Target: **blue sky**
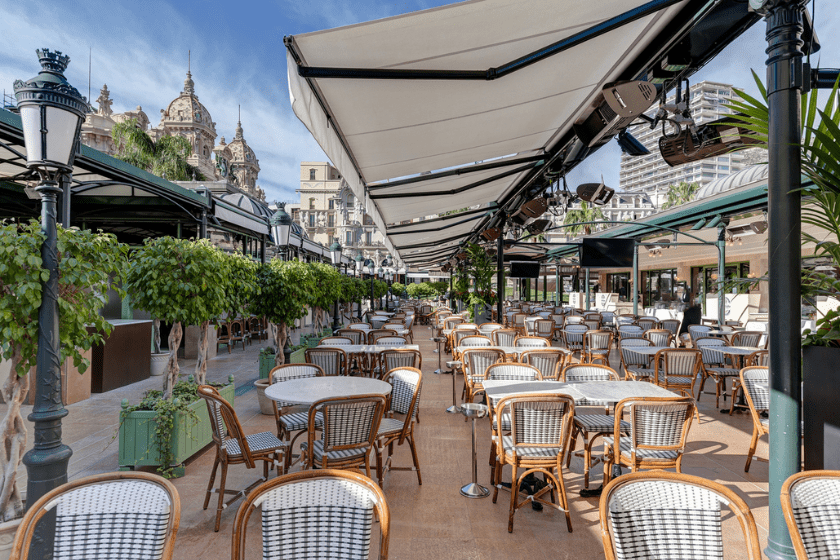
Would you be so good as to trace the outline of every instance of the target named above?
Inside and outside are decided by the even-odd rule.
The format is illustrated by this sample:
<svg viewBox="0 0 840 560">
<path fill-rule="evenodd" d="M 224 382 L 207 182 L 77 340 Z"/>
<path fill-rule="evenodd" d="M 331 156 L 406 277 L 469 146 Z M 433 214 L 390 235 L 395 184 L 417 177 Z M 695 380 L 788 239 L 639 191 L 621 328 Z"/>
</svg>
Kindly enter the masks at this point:
<svg viewBox="0 0 840 560">
<path fill-rule="evenodd" d="M 10 93 L 14 79 L 28 79 L 37 73 L 36 48 L 45 47 L 61 50 L 72 58 L 67 74 L 68 80 L 87 96 L 89 48 L 92 54 L 92 99 L 96 98 L 103 83 L 108 83 L 117 113 L 141 105 L 155 126 L 159 120 L 159 112 L 182 90 L 187 66 L 187 51 L 192 50 L 192 73 L 198 97 L 211 113 L 219 136 L 232 139 L 237 119 L 237 105 L 242 104 L 242 121 L 245 137 L 258 156 L 261 168 L 259 182 L 270 200 L 298 201 L 299 161 L 325 160 L 324 154 L 291 111 L 287 89 L 284 36 L 371 20 L 450 3 L 445 1 L 321 0 L 260 0 L 183 2 L 107 0 L 20 2 L 0 0 L 0 19 L 3 23 L 3 44 L 0 50 L 0 88 Z M 755 68 L 763 77 L 765 56 L 764 25 L 759 23 L 692 79 L 727 82 L 755 91 L 748 69 Z M 607 184 L 617 185 L 620 150 L 613 141 L 570 174 L 569 185 L 596 180 L 603 174 Z M 817 31 L 823 46 L 821 54 L 826 66 L 840 66 L 840 16 L 830 12 L 827 0 L 817 5 Z"/>
</svg>

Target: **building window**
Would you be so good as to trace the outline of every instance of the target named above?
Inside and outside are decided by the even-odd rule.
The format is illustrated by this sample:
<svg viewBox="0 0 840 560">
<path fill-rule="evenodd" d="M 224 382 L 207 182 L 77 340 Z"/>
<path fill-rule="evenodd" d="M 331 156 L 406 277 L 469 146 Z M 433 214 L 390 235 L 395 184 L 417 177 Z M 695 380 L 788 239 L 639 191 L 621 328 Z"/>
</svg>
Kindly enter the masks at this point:
<svg viewBox="0 0 840 560">
<path fill-rule="evenodd" d="M 315 180 L 316 178 L 316 170 L 313 168 L 312 167 L 309 171 L 309 179 L 311 180 Z"/>
<path fill-rule="evenodd" d="M 365 233 L 365 244 L 367 245 L 371 245 L 372 243 L 372 232 L 369 231 Z"/>
<path fill-rule="evenodd" d="M 309 208 L 310 210 L 314 210 L 315 208 L 315 198 L 310 198 L 309 201 Z"/>
<path fill-rule="evenodd" d="M 335 218 L 334 214 L 329 214 L 328 217 L 328 227 L 334 227 L 335 225 Z"/>
<path fill-rule="evenodd" d="M 328 209 L 330 210 L 334 210 L 334 199 L 333 201 L 332 199 L 328 201 Z"/>
<path fill-rule="evenodd" d="M 348 246 L 352 245 L 352 232 L 348 231 L 347 231 L 345 235 L 345 244 Z"/>
<path fill-rule="evenodd" d="M 315 216 L 314 214 L 310 214 L 309 217 L 309 227 L 315 227 Z"/>
</svg>

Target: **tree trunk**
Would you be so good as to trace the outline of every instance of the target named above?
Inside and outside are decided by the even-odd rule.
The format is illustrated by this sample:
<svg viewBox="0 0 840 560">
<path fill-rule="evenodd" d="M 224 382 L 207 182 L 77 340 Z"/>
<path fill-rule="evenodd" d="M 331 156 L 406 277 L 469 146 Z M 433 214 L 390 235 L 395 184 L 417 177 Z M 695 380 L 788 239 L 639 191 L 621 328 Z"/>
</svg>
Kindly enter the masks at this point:
<svg viewBox="0 0 840 560">
<path fill-rule="evenodd" d="M 161 344 L 160 323 L 160 319 L 153 319 L 153 345 L 154 353 L 159 354 L 161 353 Z"/>
<path fill-rule="evenodd" d="M 208 346 L 208 341 L 209 321 L 203 321 L 200 326 L 200 335 L 197 361 L 195 371 L 195 379 L 197 384 L 202 385 L 206 383 L 207 362 Z"/>
<path fill-rule="evenodd" d="M 11 369 L 8 378 L 1 390 L 7 406 L 7 412 L 0 425 L 0 437 L 2 437 L 2 452 L 0 452 L 0 510 L 3 522 L 10 521 L 21 517 L 25 510 L 16 481 L 17 470 L 26 449 L 27 431 L 19 409 L 24 401 L 28 392 L 28 375 L 17 376 L 16 369 L 21 360 L 20 348 L 12 345 Z"/>
<path fill-rule="evenodd" d="M 285 356 L 283 351 L 288 335 L 288 326 L 284 323 L 275 325 L 274 331 L 274 341 L 276 346 L 275 361 L 275 366 L 284 365 L 285 361 Z"/>
<path fill-rule="evenodd" d="M 170 353 L 165 372 L 164 377 L 163 397 L 166 399 L 171 399 L 174 386 L 177 382 L 179 377 L 179 368 L 177 356 L 177 352 L 181 342 L 183 332 L 181 323 L 176 321 L 173 325 L 168 338 L 169 349 Z"/>
<path fill-rule="evenodd" d="M 275 324 L 267 320 L 267 337 L 271 344 L 276 344 L 275 337 L 276 339 L 276 332 L 277 328 Z M 274 348 L 275 354 L 283 349 Z"/>
</svg>

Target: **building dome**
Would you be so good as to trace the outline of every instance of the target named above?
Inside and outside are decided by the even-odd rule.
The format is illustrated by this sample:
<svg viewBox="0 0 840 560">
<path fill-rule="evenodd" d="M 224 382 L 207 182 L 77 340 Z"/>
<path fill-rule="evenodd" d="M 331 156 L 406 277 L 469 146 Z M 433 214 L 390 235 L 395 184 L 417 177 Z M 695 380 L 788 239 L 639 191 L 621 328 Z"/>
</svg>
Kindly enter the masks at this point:
<svg viewBox="0 0 840 560">
<path fill-rule="evenodd" d="M 243 136 L 243 130 L 240 122 L 238 121 L 234 139 L 227 145 L 233 154 L 234 162 L 250 164 L 259 169 L 258 161 L 254 152 L 247 143 Z"/>
<path fill-rule="evenodd" d="M 162 120 L 162 124 L 191 124 L 206 129 L 215 139 L 215 125 L 209 112 L 206 108 L 199 100 L 194 90 L 194 83 L 191 77 L 191 73 L 187 71 L 187 78 L 184 83 L 184 89 L 177 98 L 170 102 L 166 110 L 163 111 Z"/>
<path fill-rule="evenodd" d="M 769 169 L 768 165 L 761 164 L 749 167 L 738 172 L 710 182 L 697 190 L 694 196 L 694 200 L 699 200 L 760 181 L 767 179 Z"/>
<path fill-rule="evenodd" d="M 235 193 L 230 193 L 220 196 L 221 199 L 235 206 L 252 214 L 268 219 L 270 219 L 273 214 L 266 205 L 243 194 Z"/>
</svg>

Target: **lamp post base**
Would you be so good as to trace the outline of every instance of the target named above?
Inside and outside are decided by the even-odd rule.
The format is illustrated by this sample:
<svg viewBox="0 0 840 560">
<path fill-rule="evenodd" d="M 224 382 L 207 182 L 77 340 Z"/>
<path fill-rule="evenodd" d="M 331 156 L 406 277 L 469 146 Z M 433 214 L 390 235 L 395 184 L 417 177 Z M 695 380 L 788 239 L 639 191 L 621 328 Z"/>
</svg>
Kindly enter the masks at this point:
<svg viewBox="0 0 840 560">
<path fill-rule="evenodd" d="M 461 495 L 468 498 L 484 498 L 489 496 L 489 489 L 486 488 L 477 483 L 469 483 L 461 488 L 460 491 Z"/>
</svg>

